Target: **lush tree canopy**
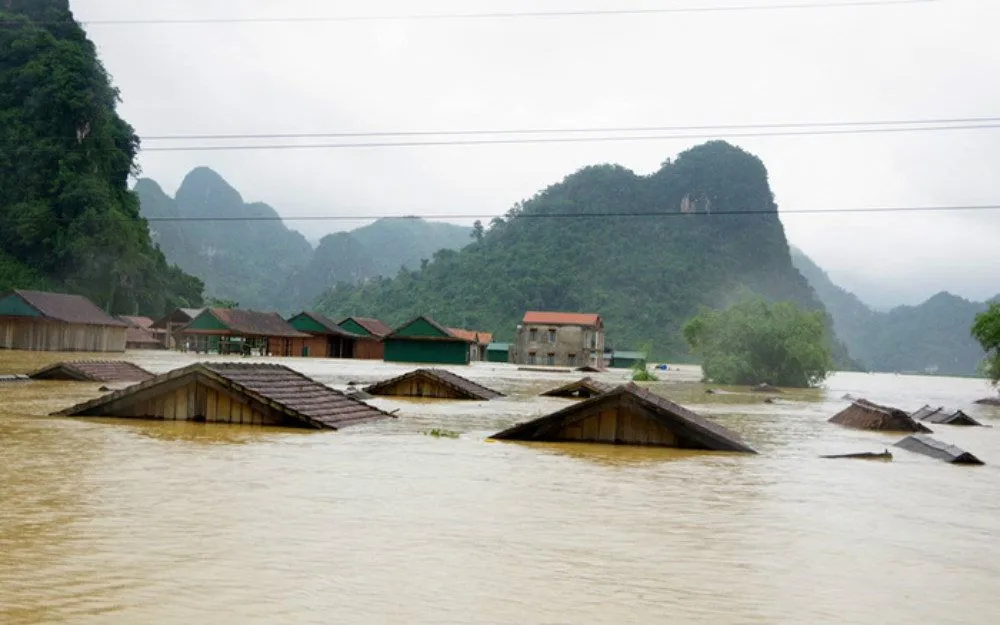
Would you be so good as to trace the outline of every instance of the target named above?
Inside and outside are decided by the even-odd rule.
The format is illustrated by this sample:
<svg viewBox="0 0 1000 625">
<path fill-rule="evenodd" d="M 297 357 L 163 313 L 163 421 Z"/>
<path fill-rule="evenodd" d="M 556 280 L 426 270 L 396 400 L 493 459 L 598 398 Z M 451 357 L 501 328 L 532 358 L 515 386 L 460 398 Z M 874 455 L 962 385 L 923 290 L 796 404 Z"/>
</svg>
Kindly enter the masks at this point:
<svg viewBox="0 0 1000 625">
<path fill-rule="evenodd" d="M 972 330 L 972 334 L 980 343 L 987 354 L 985 362 L 986 373 L 994 384 L 1000 383 L 1000 303 L 992 303 L 987 311 L 976 316 Z"/>
<path fill-rule="evenodd" d="M 827 346 L 825 320 L 822 313 L 804 310 L 789 302 L 768 303 L 760 299 L 747 299 L 723 311 L 705 311 L 689 321 L 684 328 L 684 336 L 691 349 L 702 358 L 704 375 L 717 383 L 747 385 L 766 383 L 789 387 L 806 388 L 825 380 L 833 363 Z"/>
<path fill-rule="evenodd" d="M 119 97 L 85 33 L 73 19 L 66 0 L 8 0 L 0 6 L 0 174 L 0 288 L 51 288 L 84 294 L 111 312 L 157 314 L 174 305 L 198 305 L 201 301 L 202 282 L 167 264 L 159 250 L 151 243 L 146 222 L 139 217 L 138 199 L 127 187 L 129 176 L 136 172 L 134 161 L 140 143 L 132 128 L 115 113 Z"/>
<path fill-rule="evenodd" d="M 395 278 L 371 280 L 357 285 L 337 285 L 319 298 L 319 307 L 331 316 L 369 315 L 394 323 L 425 313 L 448 325 L 493 331 L 499 340 L 510 340 L 525 309 L 595 312 L 604 316 L 611 346 L 625 350 L 653 340 L 657 348 L 656 358 L 680 358 L 687 355 L 680 328 L 701 306 L 720 307 L 731 303 L 743 288 L 769 299 L 794 301 L 809 309 L 823 309 L 804 279 L 791 265 L 788 246 L 761 160 L 725 142 L 712 142 L 687 150 L 652 174 L 640 176 L 620 166 L 606 165 L 584 168 L 509 211 L 460 251 L 439 251 L 425 267 L 400 271 Z"/>
</svg>

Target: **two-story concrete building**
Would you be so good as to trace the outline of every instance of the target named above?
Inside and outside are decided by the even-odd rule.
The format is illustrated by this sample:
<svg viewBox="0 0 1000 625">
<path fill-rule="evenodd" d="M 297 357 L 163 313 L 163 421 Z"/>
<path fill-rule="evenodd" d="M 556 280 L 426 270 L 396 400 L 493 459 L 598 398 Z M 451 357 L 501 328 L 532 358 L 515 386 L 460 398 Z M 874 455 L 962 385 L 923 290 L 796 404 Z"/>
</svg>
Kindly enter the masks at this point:
<svg viewBox="0 0 1000 625">
<path fill-rule="evenodd" d="M 592 313 L 573 313 L 529 311 L 525 313 L 522 323 L 518 326 L 515 343 L 511 347 L 511 361 L 518 364 L 571 367 L 589 366 L 601 368 L 605 365 L 603 357 L 605 337 L 603 321 L 600 315 Z"/>
</svg>

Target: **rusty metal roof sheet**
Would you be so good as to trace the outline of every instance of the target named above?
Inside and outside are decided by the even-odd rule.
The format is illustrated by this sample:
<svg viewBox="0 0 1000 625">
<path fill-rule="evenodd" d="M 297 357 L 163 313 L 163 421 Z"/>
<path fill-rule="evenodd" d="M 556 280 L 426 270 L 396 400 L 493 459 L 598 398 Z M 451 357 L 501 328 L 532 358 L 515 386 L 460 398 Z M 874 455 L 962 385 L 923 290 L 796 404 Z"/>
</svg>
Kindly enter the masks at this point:
<svg viewBox="0 0 1000 625">
<path fill-rule="evenodd" d="M 972 464 L 981 465 L 985 463 L 969 452 L 922 434 L 913 434 L 896 443 L 895 446 L 954 464 Z"/>
<path fill-rule="evenodd" d="M 601 325 L 601 319 L 600 315 L 593 313 L 576 313 L 533 311 L 529 311 L 524 314 L 523 321 L 524 324 L 558 325 L 576 325 L 592 327 L 597 327 Z"/>
<path fill-rule="evenodd" d="M 966 426 L 982 426 L 982 424 L 961 410 L 956 410 L 952 411 L 946 410 L 942 407 L 934 408 L 926 405 L 911 415 L 914 419 L 936 424 L 942 424 Z"/>
<path fill-rule="evenodd" d="M 390 395 L 392 387 L 401 382 L 416 379 L 421 379 L 439 384 L 451 390 L 454 394 L 453 399 L 488 400 L 504 396 L 502 394 L 444 369 L 428 368 L 414 370 L 404 374 L 366 387 L 365 392 L 375 395 Z"/>
<path fill-rule="evenodd" d="M 904 411 L 894 408 L 873 403 L 865 399 L 857 399 L 849 406 L 829 419 L 829 422 L 853 428 L 877 431 L 932 432 L 929 428 L 916 421 Z"/>
<path fill-rule="evenodd" d="M 64 361 L 43 368 L 30 374 L 31 379 L 52 380 L 67 380 L 101 382 L 143 381 L 153 378 L 154 374 L 130 362 L 121 361 L 91 360 L 89 361 Z"/>
<path fill-rule="evenodd" d="M 581 379 L 541 393 L 542 396 L 559 397 L 578 397 L 587 398 L 599 395 L 610 391 L 614 388 L 613 385 L 602 383 L 590 377 L 585 377 Z"/>
<path fill-rule="evenodd" d="M 80 295 L 22 290 L 11 291 L 18 296 L 47 319 L 66 323 L 104 326 L 125 327 L 129 325 L 109 315 L 88 299 Z"/>
<path fill-rule="evenodd" d="M 756 453 L 735 433 L 721 425 L 708 420 L 681 406 L 632 383 L 617 387 L 606 393 L 578 403 L 551 414 L 513 427 L 496 434 L 491 438 L 505 440 L 550 441 L 564 423 L 583 419 L 593 415 L 595 409 L 612 405 L 628 410 L 630 402 L 638 405 L 644 414 L 676 434 L 686 442 L 685 448 Z M 627 440 L 615 440 L 614 444 L 636 444 Z"/>
<path fill-rule="evenodd" d="M 346 395 L 282 365 L 253 363 L 223 363 L 208 362 L 189 365 L 91 401 L 74 406 L 54 414 L 69 416 L 110 416 L 102 413 L 111 404 L 141 393 L 147 396 L 158 387 L 186 376 L 196 379 L 203 376 L 226 386 L 234 396 L 264 405 L 282 414 L 289 422 L 304 427 L 336 430 L 348 426 L 392 417 L 394 416 Z M 175 387 L 169 386 L 171 393 Z"/>
</svg>

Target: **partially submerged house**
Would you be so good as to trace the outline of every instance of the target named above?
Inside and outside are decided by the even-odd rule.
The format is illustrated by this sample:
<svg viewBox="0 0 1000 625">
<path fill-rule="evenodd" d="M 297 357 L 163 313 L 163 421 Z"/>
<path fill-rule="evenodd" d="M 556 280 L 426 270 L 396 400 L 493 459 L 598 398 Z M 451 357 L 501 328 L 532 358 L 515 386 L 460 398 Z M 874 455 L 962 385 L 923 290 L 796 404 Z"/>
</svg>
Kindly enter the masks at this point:
<svg viewBox="0 0 1000 625">
<path fill-rule="evenodd" d="M 32 373 L 28 377 L 37 380 L 61 380 L 95 382 L 135 382 L 147 380 L 153 378 L 154 374 L 130 362 L 123 361 L 82 360 L 84 361 L 66 361 L 53 364 Z"/>
<path fill-rule="evenodd" d="M 585 377 L 581 379 L 544 392 L 539 395 L 544 396 L 570 398 L 589 398 L 597 396 L 610 391 L 614 388 L 612 385 L 602 383 L 590 377 Z"/>
<path fill-rule="evenodd" d="M 370 385 L 363 390 L 372 395 L 472 400 L 490 400 L 504 395 L 449 371 L 441 369 L 418 369 L 396 377 Z"/>
<path fill-rule="evenodd" d="M 616 444 L 663 446 L 686 449 L 728 451 L 755 453 L 737 434 L 722 426 L 706 419 L 685 408 L 634 384 L 630 383 L 545 416 L 513 427 L 496 434 L 492 438 L 502 440 L 565 442 L 586 442 Z"/>
<path fill-rule="evenodd" d="M 913 434 L 896 443 L 895 446 L 913 452 L 918 453 L 947 462 L 957 464 L 968 464 L 981 465 L 985 463 L 969 452 L 922 434 Z"/>
<path fill-rule="evenodd" d="M 308 334 L 311 338 L 303 341 L 300 355 L 304 357 L 333 358 L 354 358 L 355 347 L 359 336 L 344 329 L 330 319 L 317 313 L 303 311 L 287 320 L 292 327 L 301 332 Z"/>
<path fill-rule="evenodd" d="M 829 419 L 829 422 L 858 429 L 878 431 L 931 432 L 929 428 L 916 421 L 905 412 L 895 408 L 879 405 L 864 399 L 856 399 L 846 408 Z"/>
<path fill-rule="evenodd" d="M 353 358 L 379 360 L 384 358 L 384 338 L 393 331 L 387 324 L 377 319 L 362 317 L 349 317 L 338 323 L 339 327 L 357 336 L 355 344 Z"/>
<path fill-rule="evenodd" d="M 215 352 L 222 354 L 235 354 L 271 356 L 297 356 L 302 354 L 302 349 L 312 337 L 308 334 L 297 330 L 276 313 L 237 309 L 206 308 L 188 324 L 177 331 L 184 338 L 185 350 L 202 353 Z"/>
<path fill-rule="evenodd" d="M 534 366 L 539 365 L 566 367 L 574 367 L 588 365 L 598 368 L 604 367 L 604 324 L 600 315 L 592 313 L 575 313 L 536 311 L 525 312 L 522 323 L 518 325 L 512 360 L 517 364 Z"/>
<path fill-rule="evenodd" d="M 427 316 L 420 316 L 405 323 L 394 330 L 384 340 L 385 347 L 384 360 L 390 362 L 436 363 L 457 365 L 470 363 L 470 341 L 453 333 Z"/>
<path fill-rule="evenodd" d="M 0 349 L 49 351 L 125 352 L 127 324 L 110 316 L 85 297 L 79 295 L 23 290 L 13 290 L 0 295 Z"/>
<path fill-rule="evenodd" d="M 206 309 L 204 308 L 176 308 L 154 322 L 149 328 L 154 331 L 162 332 L 164 346 L 168 349 L 181 349 L 184 347 L 182 339 L 178 335 L 178 331 L 192 321 Z"/>
<path fill-rule="evenodd" d="M 632 368 L 641 362 L 645 362 L 647 358 L 647 353 L 636 351 L 615 350 L 611 352 L 610 365 L 611 368 Z"/>
<path fill-rule="evenodd" d="M 469 360 L 472 362 L 485 361 L 487 358 L 487 350 L 488 346 L 492 341 L 492 334 L 487 332 L 448 327 L 448 332 L 454 336 L 465 339 L 468 343 L 469 347 Z"/>
<path fill-rule="evenodd" d="M 281 365 L 248 363 L 196 363 L 56 413 L 63 416 L 140 418 L 148 419 L 187 420 L 252 425 L 264 425 L 336 430 L 349 426 L 389 418 L 393 416 L 359 401 Z"/>
<path fill-rule="evenodd" d="M 151 349 L 161 349 L 165 347 L 164 339 L 165 337 L 165 332 L 161 330 L 157 330 L 152 328 L 154 322 L 151 318 L 142 316 L 120 316 L 117 318 L 129 325 L 126 331 L 126 350 Z"/>
<path fill-rule="evenodd" d="M 941 407 L 933 408 L 925 404 L 922 408 L 911 414 L 912 419 L 929 423 L 954 425 L 965 426 L 982 426 L 982 424 L 961 410 L 948 411 Z"/>
<path fill-rule="evenodd" d="M 497 363 L 505 363 L 509 362 L 510 354 L 510 344 L 505 342 L 491 342 L 486 349 L 486 361 Z"/>
</svg>

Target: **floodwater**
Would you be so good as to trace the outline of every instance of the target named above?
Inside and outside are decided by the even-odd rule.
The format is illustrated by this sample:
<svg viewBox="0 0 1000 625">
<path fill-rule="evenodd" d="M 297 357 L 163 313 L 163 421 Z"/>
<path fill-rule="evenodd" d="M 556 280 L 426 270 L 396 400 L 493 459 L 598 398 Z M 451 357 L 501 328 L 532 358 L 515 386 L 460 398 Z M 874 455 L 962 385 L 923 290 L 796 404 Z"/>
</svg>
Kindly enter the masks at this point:
<svg viewBox="0 0 1000 625">
<path fill-rule="evenodd" d="M 568 400 L 536 398 L 536 392 L 575 378 L 574 374 L 522 372 L 504 364 L 455 369 L 510 395 L 494 402 L 374 401 L 383 408 L 400 408 L 400 419 L 333 433 L 204 424 L 56 418 L 40 416 L 97 395 L 97 384 L 48 382 L 0 384 L 0 624 L 19 625 L 50 623 L 118 625 L 412 624 L 819 624 L 824 623 L 995 624 L 1000 613 L 1000 428 L 933 427 L 936 437 L 974 452 L 988 464 L 980 467 L 954 466 L 890 447 L 901 435 L 858 432 L 827 423 L 848 393 L 912 410 L 926 403 L 962 408 L 991 425 L 1000 425 L 1000 410 L 970 404 L 990 391 L 982 380 L 837 373 L 823 390 L 789 393 L 773 406 L 757 394 L 707 395 L 695 369 L 670 372 L 654 389 L 738 431 L 761 455 L 734 455 L 606 446 L 503 443 L 483 440 L 501 428 L 565 405 Z M 393 376 L 407 368 L 370 362 L 288 359 L 283 362 L 336 387 Z M 0 352 L 0 373 L 24 372 L 66 355 Z M 188 355 L 136 351 L 125 356 L 159 373 L 192 361 Z M 819 454 L 888 449 L 896 455 L 892 462 L 820 459 Z M 460 432 L 459 438 L 438 438 L 422 434 L 435 427 Z M 598 375 L 607 382 L 624 378 L 624 372 Z"/>
</svg>

